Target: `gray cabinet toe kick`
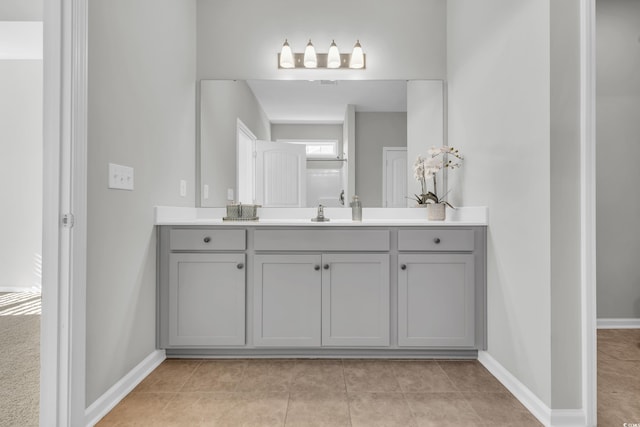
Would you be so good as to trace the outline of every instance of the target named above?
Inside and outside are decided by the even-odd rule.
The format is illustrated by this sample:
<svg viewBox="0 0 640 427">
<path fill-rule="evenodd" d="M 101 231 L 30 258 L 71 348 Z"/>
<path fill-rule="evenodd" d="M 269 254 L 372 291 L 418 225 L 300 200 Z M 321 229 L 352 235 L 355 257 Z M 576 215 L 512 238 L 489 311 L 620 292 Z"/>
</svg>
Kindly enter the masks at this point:
<svg viewBox="0 0 640 427">
<path fill-rule="evenodd" d="M 254 225 L 222 226 L 191 226 L 158 225 L 157 346 L 175 357 L 305 357 L 476 358 L 478 350 L 486 350 L 486 226 L 378 226 L 351 228 L 326 226 L 321 229 L 295 226 L 258 228 Z"/>
</svg>

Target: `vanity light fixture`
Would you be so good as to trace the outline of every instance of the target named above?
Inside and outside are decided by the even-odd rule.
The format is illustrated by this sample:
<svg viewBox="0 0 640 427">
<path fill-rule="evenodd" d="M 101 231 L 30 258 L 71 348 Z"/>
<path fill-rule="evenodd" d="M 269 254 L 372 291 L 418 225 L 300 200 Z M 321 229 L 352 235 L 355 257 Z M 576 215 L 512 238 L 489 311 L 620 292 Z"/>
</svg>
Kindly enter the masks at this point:
<svg viewBox="0 0 640 427">
<path fill-rule="evenodd" d="M 317 57 L 315 49 L 310 39 L 306 46 L 304 54 L 304 67 L 307 68 L 316 68 L 317 66 Z"/>
<path fill-rule="evenodd" d="M 357 40 L 350 58 L 349 68 L 356 69 L 360 69 L 364 68 L 365 64 L 364 54 L 359 40 Z"/>
<path fill-rule="evenodd" d="M 286 38 L 278 57 L 278 68 L 283 69 L 312 69 L 316 68 L 323 69 L 366 69 L 366 56 L 358 39 L 351 54 L 341 54 L 334 40 L 332 40 L 328 53 L 316 53 L 315 49 L 310 39 L 306 46 L 304 53 L 294 53 L 291 48 Z"/>
<path fill-rule="evenodd" d="M 295 68 L 294 59 L 293 53 L 287 40 L 285 39 L 279 58 L 279 67 L 287 69 Z"/>
<path fill-rule="evenodd" d="M 329 48 L 327 60 L 327 68 L 335 69 L 340 67 L 341 61 L 340 54 L 336 44 L 334 40 L 332 40 L 332 42 Z"/>
</svg>

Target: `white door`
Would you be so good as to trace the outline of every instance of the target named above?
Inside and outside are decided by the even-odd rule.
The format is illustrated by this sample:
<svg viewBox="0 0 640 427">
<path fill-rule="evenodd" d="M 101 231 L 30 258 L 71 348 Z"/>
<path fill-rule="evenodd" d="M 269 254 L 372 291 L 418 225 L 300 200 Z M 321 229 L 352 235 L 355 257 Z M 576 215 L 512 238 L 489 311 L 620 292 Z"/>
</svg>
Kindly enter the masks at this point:
<svg viewBox="0 0 640 427">
<path fill-rule="evenodd" d="M 407 149 L 404 147 L 383 147 L 383 207 L 407 207 Z"/>
<path fill-rule="evenodd" d="M 306 150 L 305 145 L 266 141 L 256 141 L 256 203 L 266 207 L 304 207 L 306 203 Z"/>
<path fill-rule="evenodd" d="M 253 204 L 255 200 L 255 161 L 254 156 L 256 137 L 244 123 L 239 119 L 237 119 L 237 178 L 236 201 L 245 204 Z"/>
</svg>

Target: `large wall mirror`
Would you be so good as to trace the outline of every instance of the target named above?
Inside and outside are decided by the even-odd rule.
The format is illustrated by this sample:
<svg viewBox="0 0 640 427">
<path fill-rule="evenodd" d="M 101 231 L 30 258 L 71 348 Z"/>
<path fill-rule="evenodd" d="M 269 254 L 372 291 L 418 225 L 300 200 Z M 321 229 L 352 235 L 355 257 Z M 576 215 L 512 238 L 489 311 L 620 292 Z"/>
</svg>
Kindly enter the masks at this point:
<svg viewBox="0 0 640 427">
<path fill-rule="evenodd" d="M 231 202 L 252 203 L 274 207 L 348 206 L 352 196 L 357 193 L 365 207 L 407 207 L 413 203 L 407 196 L 417 192 L 411 166 L 418 153 L 424 154 L 430 146 L 443 144 L 444 114 L 444 85 L 443 81 L 365 80 L 325 81 L 255 80 L 201 80 L 200 88 L 199 177 L 200 203 L 201 207 L 221 207 Z"/>
</svg>

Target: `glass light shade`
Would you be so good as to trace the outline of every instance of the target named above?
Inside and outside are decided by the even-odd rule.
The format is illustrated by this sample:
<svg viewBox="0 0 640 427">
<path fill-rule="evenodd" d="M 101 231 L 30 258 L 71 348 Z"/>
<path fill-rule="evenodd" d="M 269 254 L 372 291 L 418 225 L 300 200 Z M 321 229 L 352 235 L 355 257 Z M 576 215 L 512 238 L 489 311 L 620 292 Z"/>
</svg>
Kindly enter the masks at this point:
<svg viewBox="0 0 640 427">
<path fill-rule="evenodd" d="M 295 68 L 293 53 L 286 39 L 283 45 L 280 56 L 280 68 Z"/>
<path fill-rule="evenodd" d="M 362 48 L 360 44 L 359 39 L 354 47 L 351 57 L 349 67 L 355 69 L 364 68 L 364 56 Z"/>
<path fill-rule="evenodd" d="M 335 41 L 332 41 L 332 42 L 329 49 L 327 59 L 327 68 L 339 68 L 341 63 L 340 54 L 336 44 L 335 45 Z"/>
<path fill-rule="evenodd" d="M 305 68 L 316 68 L 317 66 L 317 58 L 314 46 L 312 45 L 311 40 L 309 40 L 304 53 L 304 64 Z"/>
</svg>

